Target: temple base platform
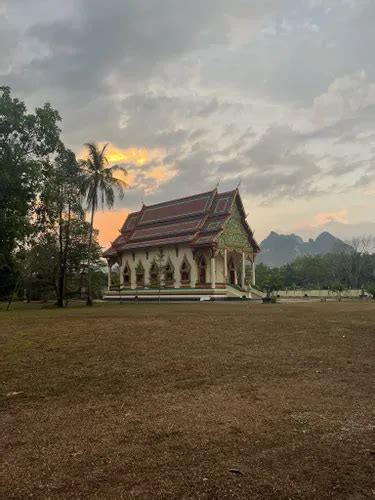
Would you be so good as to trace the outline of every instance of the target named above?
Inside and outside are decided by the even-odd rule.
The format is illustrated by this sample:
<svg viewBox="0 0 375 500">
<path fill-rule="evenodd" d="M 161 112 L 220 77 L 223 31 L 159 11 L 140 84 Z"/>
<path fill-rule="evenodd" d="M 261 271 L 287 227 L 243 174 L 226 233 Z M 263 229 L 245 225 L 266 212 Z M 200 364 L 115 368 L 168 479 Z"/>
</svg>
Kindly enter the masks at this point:
<svg viewBox="0 0 375 500">
<path fill-rule="evenodd" d="M 253 289 L 245 290 L 238 286 L 234 285 L 228 285 L 223 288 L 164 288 L 160 290 L 148 288 L 136 289 L 114 289 L 106 291 L 103 297 L 103 300 L 114 302 L 155 302 L 162 301 L 166 302 L 209 301 L 233 301 L 257 299 L 261 299 L 263 294 Z"/>
</svg>

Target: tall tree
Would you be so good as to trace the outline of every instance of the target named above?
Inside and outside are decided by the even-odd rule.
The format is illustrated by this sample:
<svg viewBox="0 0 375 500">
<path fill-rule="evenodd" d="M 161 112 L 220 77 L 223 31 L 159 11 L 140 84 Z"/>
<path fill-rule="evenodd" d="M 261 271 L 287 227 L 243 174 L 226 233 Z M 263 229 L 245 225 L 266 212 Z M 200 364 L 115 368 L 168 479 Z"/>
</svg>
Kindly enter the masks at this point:
<svg viewBox="0 0 375 500">
<path fill-rule="evenodd" d="M 84 220 L 84 211 L 82 206 L 81 185 L 81 178 L 79 166 L 73 152 L 61 146 L 59 153 L 52 164 L 48 173 L 49 181 L 46 186 L 40 197 L 41 205 L 39 212 L 40 218 L 44 220 L 44 230 L 53 233 L 57 240 L 58 254 L 58 266 L 59 274 L 57 290 L 57 303 L 59 307 L 63 307 L 64 302 L 67 265 L 71 244 L 71 226 L 73 221 L 78 220 Z"/>
<path fill-rule="evenodd" d="M 116 165 L 109 167 L 109 162 L 105 154 L 108 144 L 106 144 L 100 149 L 98 145 L 94 143 L 86 143 L 85 146 L 87 150 L 88 158 L 80 162 L 83 177 L 82 190 L 87 202 L 87 208 L 91 211 L 90 228 L 91 226 L 88 250 L 87 271 L 87 305 L 92 306 L 91 287 L 91 257 L 92 237 L 94 225 L 94 217 L 99 204 L 103 207 L 112 208 L 115 200 L 115 190 L 117 190 L 119 197 L 123 199 L 124 191 L 128 184 L 123 180 L 113 176 L 116 171 L 126 175 L 127 173 L 126 168 Z"/>
<path fill-rule="evenodd" d="M 9 87 L 0 87 L 0 239 L 0 281 L 1 285 L 0 294 L 7 295 L 14 287 L 15 278 L 14 255 L 15 250 L 33 230 L 35 218 L 38 207 L 38 196 L 52 157 L 56 152 L 60 144 L 59 113 L 48 104 L 36 109 L 34 113 L 28 113 L 25 104 L 17 98 L 13 98 Z"/>
</svg>

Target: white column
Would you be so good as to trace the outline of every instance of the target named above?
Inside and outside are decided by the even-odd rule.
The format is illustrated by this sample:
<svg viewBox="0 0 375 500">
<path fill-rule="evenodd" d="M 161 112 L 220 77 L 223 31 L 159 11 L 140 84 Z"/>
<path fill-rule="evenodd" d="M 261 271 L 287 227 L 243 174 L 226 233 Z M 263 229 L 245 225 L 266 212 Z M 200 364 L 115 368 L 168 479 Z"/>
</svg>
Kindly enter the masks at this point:
<svg viewBox="0 0 375 500">
<path fill-rule="evenodd" d="M 109 263 L 108 262 L 107 271 L 107 275 L 108 273 L 107 279 L 108 277 L 108 283 L 107 288 L 109 292 L 111 285 L 111 267 Z"/>
<path fill-rule="evenodd" d="M 243 250 L 242 252 L 242 268 L 241 285 L 242 289 L 246 288 L 245 287 L 245 254 Z"/>
<path fill-rule="evenodd" d="M 123 271 L 124 273 L 124 260 L 123 255 L 121 255 L 119 263 L 119 280 L 120 286 L 123 286 L 124 280 Z"/>
<path fill-rule="evenodd" d="M 215 261 L 215 257 L 214 255 L 211 259 L 211 288 L 215 289 L 216 287 L 216 272 Z"/>
<path fill-rule="evenodd" d="M 194 257 L 190 250 L 187 254 L 187 258 L 190 265 L 190 287 L 195 289 L 198 278 L 197 269 L 197 263 Z"/>
<path fill-rule="evenodd" d="M 253 257 L 252 270 L 252 285 L 254 285 L 255 287 L 256 281 L 256 276 L 255 271 L 256 267 L 255 260 L 255 256 Z"/>
<path fill-rule="evenodd" d="M 224 279 L 225 285 L 228 281 L 228 268 L 227 253 L 227 249 L 224 249 Z"/>
<path fill-rule="evenodd" d="M 174 288 L 181 288 L 181 275 L 180 268 L 182 264 L 182 262 L 183 254 L 181 257 L 181 251 L 179 251 L 179 253 L 178 258 L 176 255 L 174 266 Z"/>
<path fill-rule="evenodd" d="M 131 280 L 130 288 L 132 289 L 136 289 L 137 285 L 136 284 L 136 261 L 134 260 L 131 265 L 131 267 L 129 263 L 129 265 L 131 273 Z"/>
<path fill-rule="evenodd" d="M 124 270 L 122 262 L 122 260 L 119 266 L 119 282 L 121 286 L 124 284 Z"/>
<path fill-rule="evenodd" d="M 142 255 L 142 262 L 144 270 L 144 284 L 145 288 L 150 286 L 150 274 L 149 272 L 152 260 L 152 258 L 150 254 L 152 252 L 148 251 L 148 258 L 146 258 L 146 250 Z"/>
<path fill-rule="evenodd" d="M 144 266 L 144 279 L 145 287 L 149 287 L 150 285 L 150 273 L 149 271 L 150 267 L 150 262 L 145 260 L 143 264 Z"/>
</svg>

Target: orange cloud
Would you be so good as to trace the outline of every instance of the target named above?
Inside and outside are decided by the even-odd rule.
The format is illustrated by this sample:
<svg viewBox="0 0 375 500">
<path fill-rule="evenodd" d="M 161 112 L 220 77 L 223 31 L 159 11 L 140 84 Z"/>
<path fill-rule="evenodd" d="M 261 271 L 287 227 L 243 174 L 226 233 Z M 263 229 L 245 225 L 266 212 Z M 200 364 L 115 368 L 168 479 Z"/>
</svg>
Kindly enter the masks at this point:
<svg viewBox="0 0 375 500">
<path fill-rule="evenodd" d="M 154 160 L 160 160 L 162 156 L 162 152 L 158 149 L 138 148 L 131 147 L 133 148 L 122 149 L 110 144 L 107 150 L 107 157 L 110 163 L 126 163 L 141 166 L 150 162 Z"/>
<path fill-rule="evenodd" d="M 314 226 L 320 226 L 325 224 L 329 222 L 336 222 L 347 223 L 347 209 L 343 208 L 342 209 L 336 212 L 321 212 L 317 214 L 314 218 Z"/>
<path fill-rule="evenodd" d="M 117 210 L 97 211 L 95 215 L 94 224 L 95 228 L 99 230 L 99 241 L 100 245 L 106 248 L 110 246 L 111 242 L 119 235 L 119 231 L 121 228 L 130 210 L 124 209 L 122 210 Z"/>
<path fill-rule="evenodd" d="M 160 182 L 164 182 L 168 180 L 173 177 L 175 173 L 164 166 L 158 166 L 148 171 L 145 175 L 146 178 L 150 178 Z"/>
<path fill-rule="evenodd" d="M 111 165 L 116 164 L 127 164 L 127 175 L 123 176 L 120 172 L 115 173 L 116 177 L 121 178 L 127 183 L 130 188 L 143 189 L 145 193 L 149 193 L 155 190 L 158 185 L 169 180 L 175 175 L 175 171 L 162 164 L 165 153 L 162 149 L 144 147 L 140 148 L 133 147 L 127 148 L 121 148 L 109 142 L 106 152 L 107 159 Z M 144 182 L 147 178 L 156 181 L 156 186 L 150 187 Z M 87 151 L 83 148 L 77 156 L 82 159 L 87 158 Z M 149 170 L 141 168 L 147 166 L 152 162 L 157 166 L 151 167 Z M 106 142 L 100 142 L 97 146 L 102 147 Z"/>
<path fill-rule="evenodd" d="M 128 174 L 125 176 L 119 172 L 115 174 L 117 177 L 125 180 L 130 188 L 142 189 L 145 195 L 155 191 L 160 184 L 169 180 L 175 175 L 175 171 L 171 168 L 160 164 L 164 156 L 164 152 L 158 149 L 138 148 L 130 148 L 122 149 L 110 143 L 106 151 L 106 155 L 110 164 L 119 164 L 124 163 L 128 164 Z M 105 248 L 109 247 L 111 243 L 119 234 L 119 230 L 122 226 L 130 210 L 125 209 L 123 210 L 113 210 L 97 211 L 95 215 L 94 227 L 99 230 L 99 243 Z M 156 165 L 148 169 L 142 167 L 155 160 Z M 82 158 L 87 157 L 87 152 L 83 149 L 77 157 Z M 149 186 L 146 180 L 153 180 L 152 186 Z M 105 143 L 98 143 L 101 148 Z"/>
<path fill-rule="evenodd" d="M 142 166 L 152 161 L 159 160 L 163 157 L 163 153 L 160 149 L 140 148 L 133 147 L 127 148 L 121 148 L 111 143 L 110 142 L 106 150 L 106 156 L 110 164 L 120 164 L 124 163 L 141 167 Z M 83 148 L 78 155 L 79 158 L 83 158 L 87 157 L 87 151 Z M 98 147 L 103 147 L 106 142 L 100 142 Z"/>
</svg>

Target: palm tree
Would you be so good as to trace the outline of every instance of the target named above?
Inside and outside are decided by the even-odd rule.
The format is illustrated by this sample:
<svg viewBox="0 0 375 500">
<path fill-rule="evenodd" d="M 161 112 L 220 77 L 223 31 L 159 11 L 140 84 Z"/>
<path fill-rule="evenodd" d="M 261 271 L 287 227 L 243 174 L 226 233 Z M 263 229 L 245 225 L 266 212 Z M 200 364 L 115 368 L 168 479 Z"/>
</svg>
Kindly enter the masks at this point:
<svg viewBox="0 0 375 500">
<path fill-rule="evenodd" d="M 88 275 L 87 284 L 87 305 L 92 306 L 91 287 L 91 255 L 93 232 L 94 216 L 100 202 L 103 209 L 106 204 L 109 209 L 113 207 L 115 196 L 114 190 L 116 189 L 120 198 L 124 198 L 124 190 L 127 186 L 126 182 L 113 176 L 114 172 L 119 171 L 126 175 L 127 173 L 126 169 L 117 165 L 109 167 L 109 162 L 105 154 L 108 144 L 107 142 L 101 150 L 96 143 L 84 143 L 88 153 L 88 157 L 80 162 L 82 174 L 82 191 L 87 203 L 87 208 L 91 210 L 90 234 L 89 239 L 88 256 L 87 271 Z"/>
</svg>

